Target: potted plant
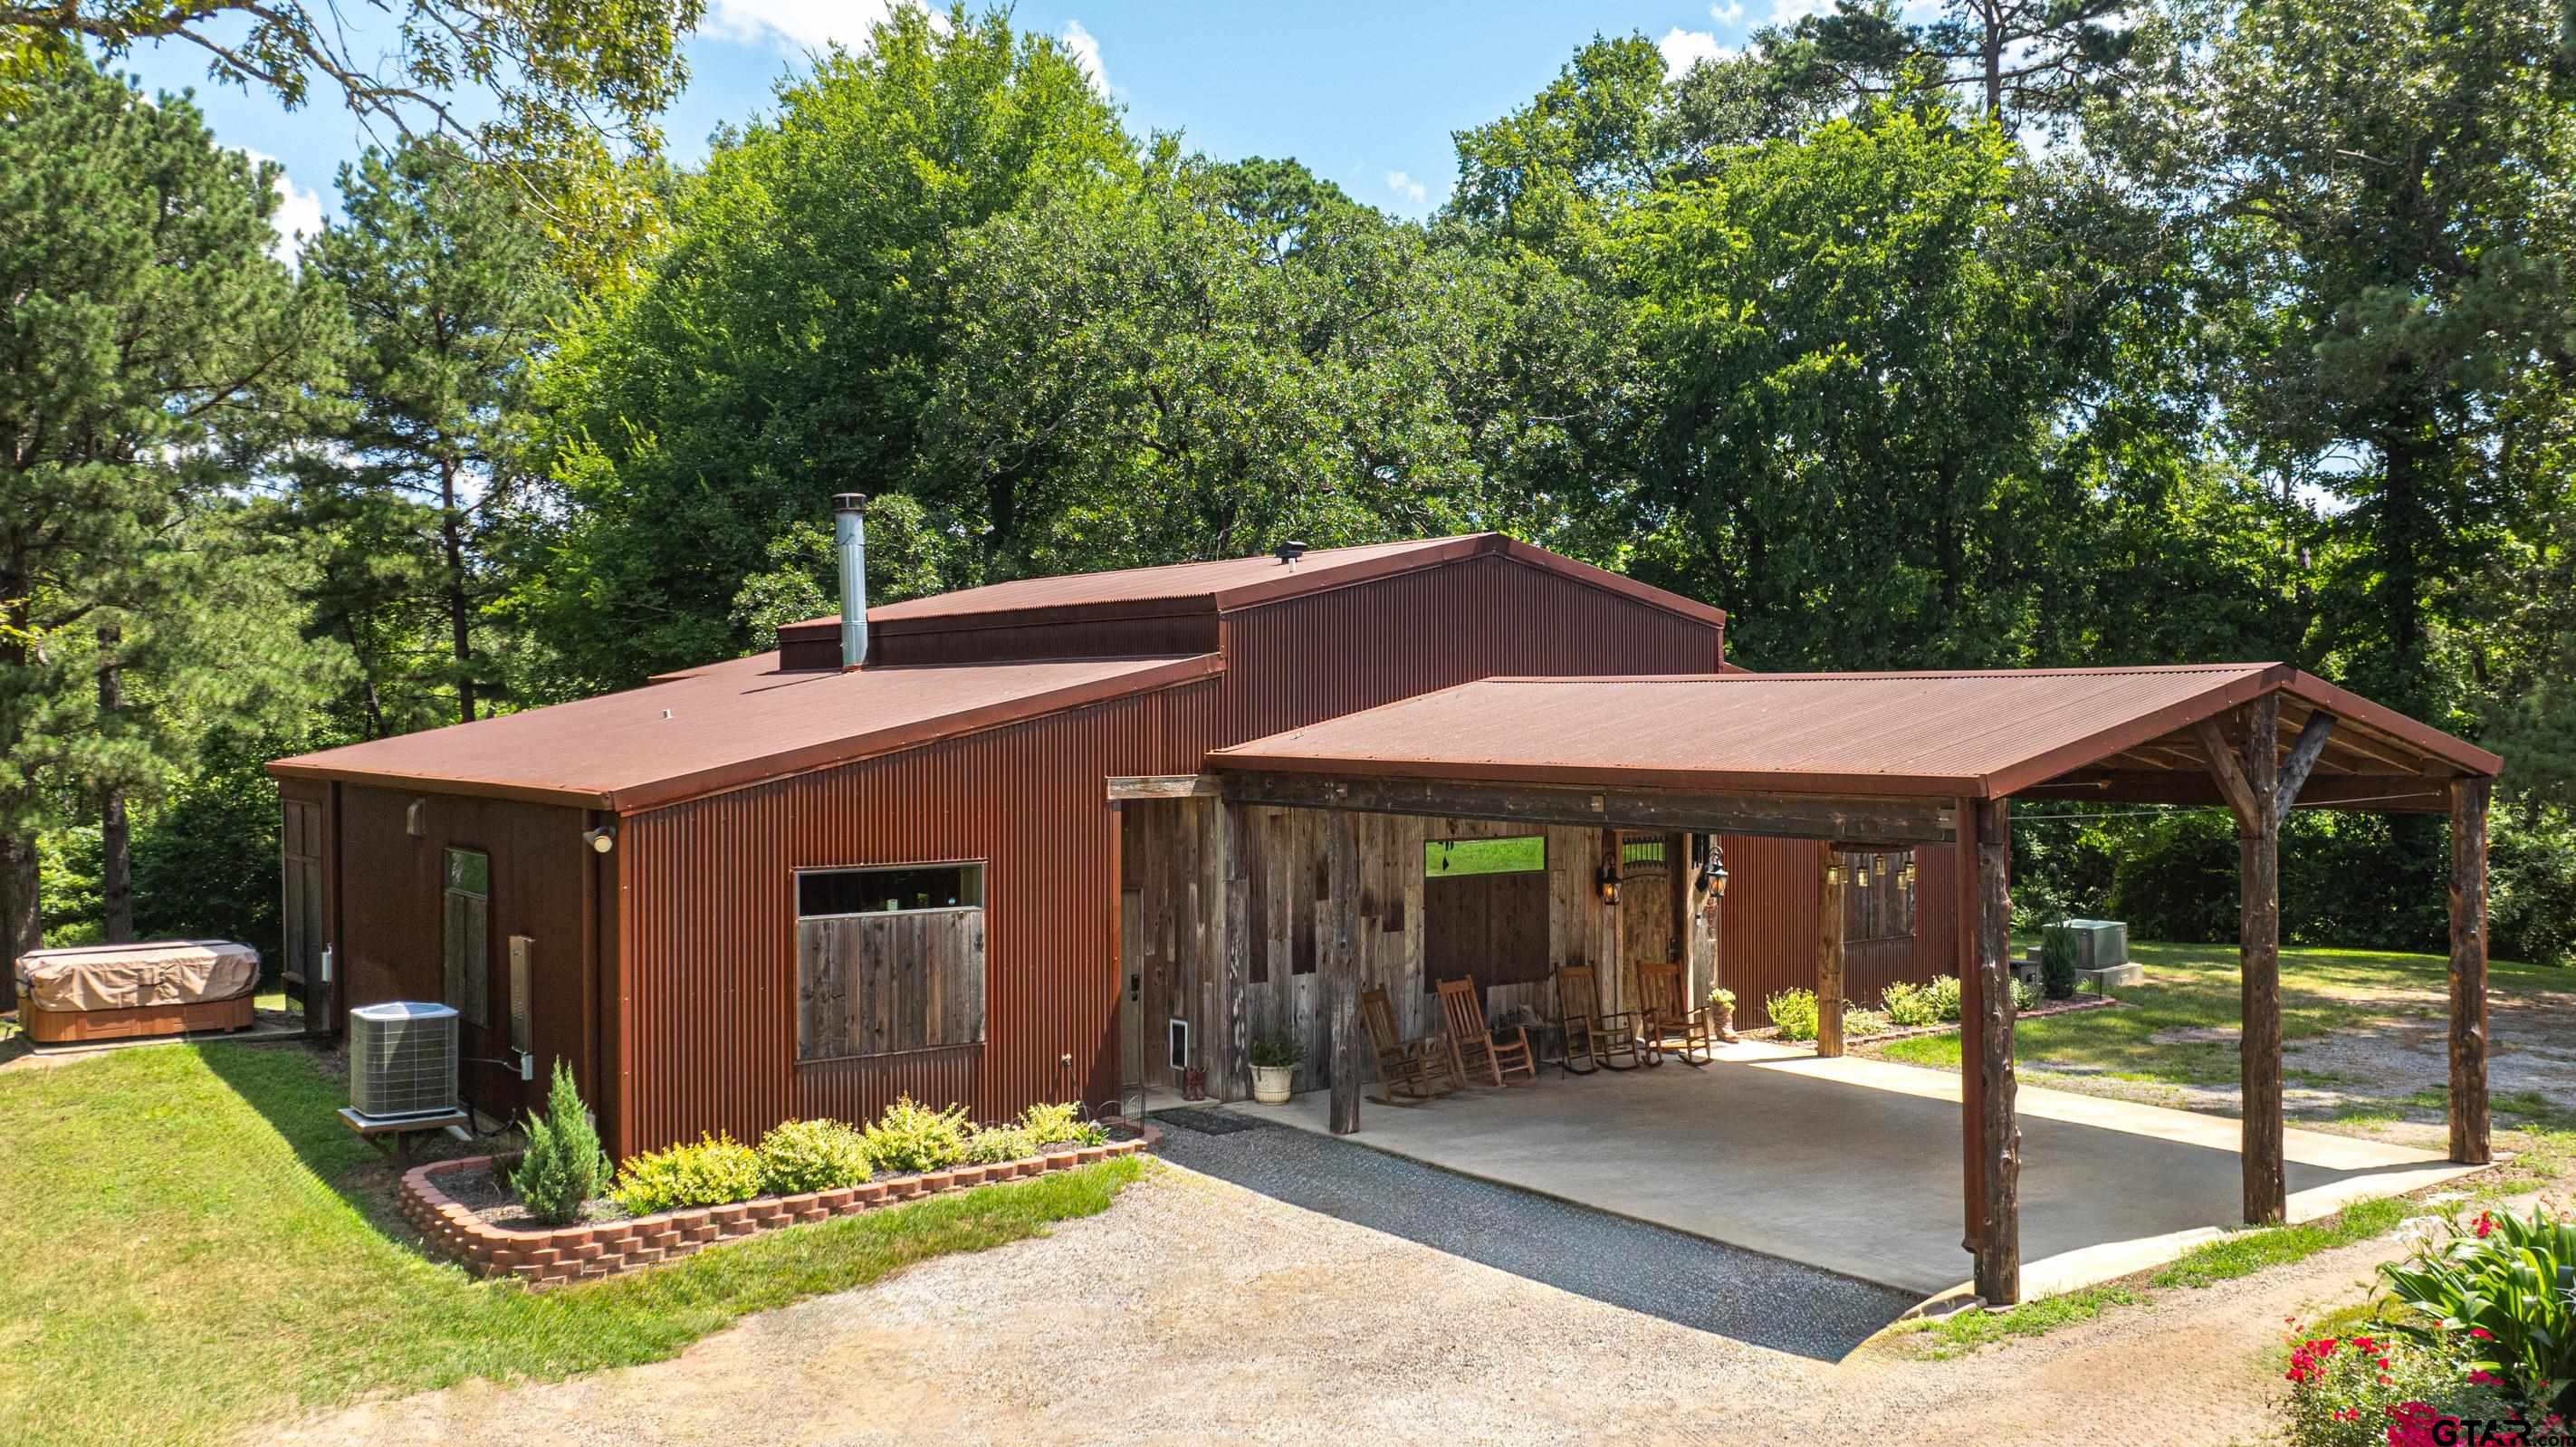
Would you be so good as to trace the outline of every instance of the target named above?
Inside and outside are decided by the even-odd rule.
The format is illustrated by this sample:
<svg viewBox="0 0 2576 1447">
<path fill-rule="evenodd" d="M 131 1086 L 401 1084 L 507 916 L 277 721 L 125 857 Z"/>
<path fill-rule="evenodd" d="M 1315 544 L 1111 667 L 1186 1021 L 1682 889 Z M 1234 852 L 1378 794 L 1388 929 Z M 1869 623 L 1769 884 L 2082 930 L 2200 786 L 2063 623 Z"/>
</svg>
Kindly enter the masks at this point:
<svg viewBox="0 0 2576 1447">
<path fill-rule="evenodd" d="M 1708 996 L 1708 1003 L 1717 1016 L 1717 1034 L 1722 1040 L 1733 1042 L 1738 1039 L 1733 1024 L 1736 996 L 1731 989 L 1720 986 L 1712 989 Z"/>
<path fill-rule="evenodd" d="M 1282 1036 L 1266 1036 L 1252 1042 L 1248 1050 L 1253 1079 L 1253 1096 L 1256 1102 L 1268 1104 L 1284 1104 L 1290 1100 L 1295 1069 L 1302 1059 L 1303 1045 L 1293 1038 Z"/>
</svg>

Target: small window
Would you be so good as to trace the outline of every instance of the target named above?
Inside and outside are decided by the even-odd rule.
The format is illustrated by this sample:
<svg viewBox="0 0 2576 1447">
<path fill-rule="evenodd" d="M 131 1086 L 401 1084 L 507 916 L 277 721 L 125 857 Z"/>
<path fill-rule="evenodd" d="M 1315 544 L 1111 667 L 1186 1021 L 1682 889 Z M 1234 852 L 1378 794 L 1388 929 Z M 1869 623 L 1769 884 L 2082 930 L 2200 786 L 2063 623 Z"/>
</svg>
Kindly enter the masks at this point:
<svg viewBox="0 0 2576 1447">
<path fill-rule="evenodd" d="M 480 851 L 450 847 L 444 851 L 443 932 L 443 1000 L 472 1025 L 488 1028 L 490 959 L 488 941 L 490 866 L 488 856 Z"/>
<path fill-rule="evenodd" d="M 1475 875 L 1544 872 L 1547 867 L 1545 838 L 1542 834 L 1502 838 L 1428 841 L 1425 847 L 1425 878 L 1430 879 Z"/>
<path fill-rule="evenodd" d="M 798 876 L 798 914 L 801 919 L 827 918 L 863 914 L 981 907 L 983 868 L 978 863 L 872 869 L 803 871 Z"/>
</svg>

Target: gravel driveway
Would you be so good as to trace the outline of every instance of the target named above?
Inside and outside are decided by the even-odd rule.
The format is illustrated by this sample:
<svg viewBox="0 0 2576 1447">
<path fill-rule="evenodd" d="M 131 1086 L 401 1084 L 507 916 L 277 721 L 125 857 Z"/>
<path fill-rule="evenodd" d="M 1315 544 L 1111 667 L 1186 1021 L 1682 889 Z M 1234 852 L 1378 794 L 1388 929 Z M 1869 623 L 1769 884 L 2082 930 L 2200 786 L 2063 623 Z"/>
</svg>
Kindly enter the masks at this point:
<svg viewBox="0 0 2576 1447">
<path fill-rule="evenodd" d="M 2286 1314 L 2352 1294 L 2386 1243 L 2369 1243 L 1952 1362 L 1917 1361 L 1875 1345 L 1836 1365 L 1755 1345 L 1570 1292 L 1184 1169 L 1164 1167 L 1102 1215 L 985 1254 L 932 1261 L 879 1284 L 754 1317 L 666 1362 L 553 1384 L 506 1387 L 478 1383 L 256 1432 L 259 1443 L 452 1442 L 660 1447 L 664 1444 L 1097 1443 L 1594 1443 L 1604 1440 L 1902 1442 L 1930 1447 L 2071 1439 L 2193 1447 L 2271 1439 L 2265 1410 L 2278 1369 L 2264 1365 Z M 1783 1297 L 1774 1310 L 1794 1318 L 1805 1304 Z"/>
</svg>

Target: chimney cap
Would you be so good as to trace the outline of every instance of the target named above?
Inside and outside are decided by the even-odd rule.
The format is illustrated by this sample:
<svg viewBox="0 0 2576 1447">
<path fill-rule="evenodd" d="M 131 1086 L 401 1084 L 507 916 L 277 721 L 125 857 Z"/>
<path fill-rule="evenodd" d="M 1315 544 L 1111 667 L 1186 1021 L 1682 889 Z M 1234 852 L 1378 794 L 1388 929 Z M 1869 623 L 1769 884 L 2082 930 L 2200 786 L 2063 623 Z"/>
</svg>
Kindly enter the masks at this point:
<svg viewBox="0 0 2576 1447">
<path fill-rule="evenodd" d="M 1294 564 L 1308 549 L 1308 544 L 1302 541 L 1292 539 L 1279 543 L 1274 550 L 1274 555 L 1281 563 Z"/>
<path fill-rule="evenodd" d="M 869 495 L 853 492 L 847 492 L 834 495 L 835 512 L 854 512 L 863 510 Z"/>
</svg>

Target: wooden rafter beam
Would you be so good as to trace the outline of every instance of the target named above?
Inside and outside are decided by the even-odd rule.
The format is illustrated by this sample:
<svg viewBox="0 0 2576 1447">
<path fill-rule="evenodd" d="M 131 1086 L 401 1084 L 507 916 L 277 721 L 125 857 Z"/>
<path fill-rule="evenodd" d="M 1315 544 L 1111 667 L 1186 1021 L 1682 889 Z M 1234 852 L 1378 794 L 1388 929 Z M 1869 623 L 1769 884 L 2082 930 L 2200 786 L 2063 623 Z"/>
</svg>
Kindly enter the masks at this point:
<svg viewBox="0 0 2576 1447">
<path fill-rule="evenodd" d="M 1799 794 L 1727 794 L 1302 773 L 1228 770 L 1220 776 L 1227 799 L 1250 804 L 1577 826 L 1734 834 L 1780 838 L 1885 841 L 1894 846 L 1949 842 L 1956 828 L 1956 805 L 1948 799 L 1865 798 Z"/>
</svg>

